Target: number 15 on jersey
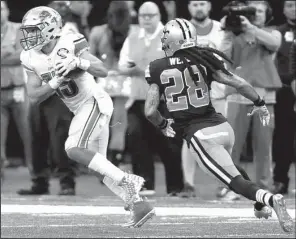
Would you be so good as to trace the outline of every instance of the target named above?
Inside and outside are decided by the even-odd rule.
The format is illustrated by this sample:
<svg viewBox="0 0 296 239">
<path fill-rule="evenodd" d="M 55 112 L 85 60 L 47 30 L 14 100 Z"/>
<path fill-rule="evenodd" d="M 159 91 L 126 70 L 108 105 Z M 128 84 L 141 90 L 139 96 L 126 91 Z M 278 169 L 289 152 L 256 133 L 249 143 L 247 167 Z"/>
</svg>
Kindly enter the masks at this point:
<svg viewBox="0 0 296 239">
<path fill-rule="evenodd" d="M 189 70 L 186 68 L 183 72 L 176 68 L 168 69 L 163 71 L 160 76 L 160 80 L 162 84 L 168 86 L 165 86 L 164 95 L 166 99 L 167 107 L 170 112 L 183 110 L 187 110 L 190 106 L 195 108 L 199 108 L 208 105 L 210 101 L 208 87 L 204 80 L 202 75 L 198 69 L 197 66 L 193 65 L 192 68 L 194 74 L 198 76 L 198 82 L 197 80 L 196 85 L 190 75 Z"/>
</svg>

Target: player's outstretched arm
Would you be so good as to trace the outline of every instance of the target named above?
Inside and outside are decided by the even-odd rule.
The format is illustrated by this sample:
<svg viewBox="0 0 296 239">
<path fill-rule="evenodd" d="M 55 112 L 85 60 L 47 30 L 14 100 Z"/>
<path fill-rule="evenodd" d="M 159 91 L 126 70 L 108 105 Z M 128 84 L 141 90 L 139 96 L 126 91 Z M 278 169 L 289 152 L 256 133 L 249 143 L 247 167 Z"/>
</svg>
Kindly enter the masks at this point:
<svg viewBox="0 0 296 239">
<path fill-rule="evenodd" d="M 42 82 L 40 78 L 33 72 L 26 71 L 28 77 L 27 84 L 27 89 L 28 95 L 31 101 L 35 103 L 40 103 L 48 98 L 55 93 L 55 91 L 62 82 L 64 78 L 61 78 L 55 77 L 48 82 L 48 84 L 42 85 Z"/>
<path fill-rule="evenodd" d="M 216 73 L 216 74 L 213 75 L 215 80 L 220 83 L 230 86 L 236 89 L 238 93 L 239 93 L 250 100 L 254 102 L 258 100 L 260 97 L 253 87 L 245 80 L 239 76 L 235 74 L 229 75 L 226 74 L 220 70 L 219 69 Z"/>
<path fill-rule="evenodd" d="M 270 119 L 270 115 L 266 106 L 265 107 L 265 102 L 258 94 L 255 90 L 249 83 L 239 76 L 235 74 L 228 75 L 223 72 L 219 69 L 213 76 L 216 81 L 235 88 L 237 91 L 239 93 L 254 103 L 254 106 L 252 112 L 248 114 L 248 116 L 253 115 L 256 111 L 260 111 L 259 112 L 260 119 L 263 124 L 264 125 L 268 125 Z"/>
</svg>

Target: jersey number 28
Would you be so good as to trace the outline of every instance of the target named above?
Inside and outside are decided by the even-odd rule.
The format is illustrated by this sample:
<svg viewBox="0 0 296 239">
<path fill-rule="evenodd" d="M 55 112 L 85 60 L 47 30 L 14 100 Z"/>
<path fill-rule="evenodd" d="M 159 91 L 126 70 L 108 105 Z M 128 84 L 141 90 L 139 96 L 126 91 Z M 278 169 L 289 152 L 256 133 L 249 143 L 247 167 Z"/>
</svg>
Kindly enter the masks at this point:
<svg viewBox="0 0 296 239">
<path fill-rule="evenodd" d="M 208 87 L 204 81 L 202 76 L 200 72 L 197 67 L 193 64 L 192 69 L 194 74 L 197 74 L 198 78 L 197 84 L 195 84 L 191 78 L 190 74 L 188 69 L 186 68 L 183 72 L 176 68 L 170 69 L 165 70 L 161 73 L 160 78 L 162 84 L 174 84 L 165 87 L 164 93 L 168 109 L 170 112 L 174 111 L 187 110 L 189 107 L 189 103 L 192 107 L 197 108 L 208 105 L 210 100 L 209 97 Z"/>
</svg>

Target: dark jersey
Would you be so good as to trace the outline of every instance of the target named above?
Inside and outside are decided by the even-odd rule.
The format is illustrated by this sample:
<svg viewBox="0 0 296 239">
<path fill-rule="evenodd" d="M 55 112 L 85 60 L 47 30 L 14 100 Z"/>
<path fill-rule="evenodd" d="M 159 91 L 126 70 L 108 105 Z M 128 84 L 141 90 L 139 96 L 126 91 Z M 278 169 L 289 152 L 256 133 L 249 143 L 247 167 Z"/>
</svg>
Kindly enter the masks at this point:
<svg viewBox="0 0 296 239">
<path fill-rule="evenodd" d="M 210 86 L 213 79 L 210 75 L 207 75 L 207 68 L 200 66 L 204 71 L 203 75 L 196 65 L 192 65 L 193 73 L 198 76 L 198 80 L 194 82 L 190 75 L 189 71 L 181 60 L 175 57 L 170 57 L 168 58 L 162 58 L 151 62 L 146 71 L 145 77 L 149 84 L 157 84 L 159 88 L 161 95 L 163 95 L 168 110 L 172 119 L 174 119 L 174 125 L 172 125 L 177 134 L 181 135 L 188 140 L 189 140 L 196 131 L 204 128 L 220 124 L 226 121 L 226 120 L 221 114 L 216 112 L 212 105 L 210 98 Z"/>
</svg>

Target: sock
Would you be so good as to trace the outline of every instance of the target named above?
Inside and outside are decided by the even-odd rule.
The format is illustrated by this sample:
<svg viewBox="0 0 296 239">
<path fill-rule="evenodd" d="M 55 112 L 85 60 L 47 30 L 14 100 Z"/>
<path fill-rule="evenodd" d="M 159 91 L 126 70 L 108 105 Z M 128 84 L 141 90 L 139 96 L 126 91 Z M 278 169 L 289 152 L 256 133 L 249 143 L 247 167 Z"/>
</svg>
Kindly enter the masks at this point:
<svg viewBox="0 0 296 239">
<path fill-rule="evenodd" d="M 123 171 L 114 165 L 105 157 L 101 154 L 97 152 L 90 162 L 88 166 L 88 168 L 89 168 L 97 172 L 114 180 L 117 184 L 122 181 L 123 178 L 125 174 Z"/>
<path fill-rule="evenodd" d="M 236 167 L 241 174 L 245 180 L 251 181 L 251 180 L 246 172 L 243 168 L 236 164 L 235 165 Z M 254 205 L 255 209 L 259 211 L 263 209 L 262 208 L 266 205 L 264 204 L 256 201 Z"/>
<path fill-rule="evenodd" d="M 256 193 L 260 188 L 254 183 L 248 180 L 245 180 L 242 175 L 239 175 L 232 179 L 232 180 L 229 185 L 229 188 L 235 192 L 235 193 L 240 194 L 245 197 L 253 201 L 256 201 Z"/>
<path fill-rule="evenodd" d="M 112 179 L 106 176 L 105 176 L 103 180 L 104 184 L 115 194 L 120 197 L 124 202 L 125 198 L 125 193 L 123 188 L 117 185 L 119 184 L 117 183 Z"/>
<path fill-rule="evenodd" d="M 258 191 L 257 189 L 256 196 L 256 201 L 260 202 L 268 206 L 274 207 L 273 206 L 273 194 L 272 194 L 265 190 L 261 189 L 259 189 Z"/>
</svg>

